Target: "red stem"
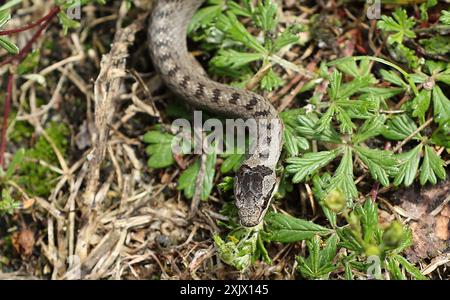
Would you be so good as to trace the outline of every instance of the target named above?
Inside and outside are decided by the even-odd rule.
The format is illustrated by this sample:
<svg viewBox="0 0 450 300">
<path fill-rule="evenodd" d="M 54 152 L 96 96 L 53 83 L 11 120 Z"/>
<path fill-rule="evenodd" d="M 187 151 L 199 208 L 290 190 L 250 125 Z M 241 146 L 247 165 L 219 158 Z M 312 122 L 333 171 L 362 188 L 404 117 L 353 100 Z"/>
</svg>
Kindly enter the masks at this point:
<svg viewBox="0 0 450 300">
<path fill-rule="evenodd" d="M 23 49 L 15 56 L 10 57 L 2 62 L 0 63 L 0 67 L 4 66 L 5 65 L 14 61 L 19 61 L 23 59 L 28 54 L 31 49 L 33 45 L 45 29 L 47 28 L 51 21 L 54 16 L 60 11 L 60 7 L 56 7 L 56 9 L 54 8 L 47 16 L 46 20 L 42 23 L 41 27 L 37 30 L 31 39 L 27 43 Z"/>
<path fill-rule="evenodd" d="M 50 19 L 56 14 L 60 12 L 60 7 L 56 6 L 54 6 L 47 15 L 36 21 L 32 22 L 28 24 L 23 27 L 15 29 L 0 31 L 0 36 L 7 35 L 9 35 L 22 32 L 33 28 Z"/>
<path fill-rule="evenodd" d="M 46 28 L 48 27 L 54 16 L 60 12 L 60 7 L 54 6 L 47 15 L 35 22 L 29 24 L 24 27 L 14 30 L 4 31 L 0 32 L 0 35 L 10 34 L 20 32 L 31 29 L 35 27 L 40 25 L 39 29 L 35 33 L 22 50 L 15 56 L 10 57 L 6 59 L 2 62 L 0 62 L 0 67 L 1 67 L 12 62 L 18 63 L 24 59 L 28 54 L 32 48 L 33 45 L 41 35 Z M 7 138 L 6 134 L 8 126 L 8 119 L 10 111 L 11 102 L 14 79 L 14 74 L 10 73 L 8 76 L 7 88 L 4 106 L 3 119 L 3 125 L 1 134 L 0 147 L 0 167 L 4 167 L 5 160 L 4 158 L 6 150 Z"/>
<path fill-rule="evenodd" d="M 13 86 L 14 78 L 14 74 L 9 74 L 8 79 L 7 87 L 7 91 L 4 105 L 3 122 L 2 130 L 1 134 L 0 153 L 0 166 L 4 167 L 4 155 L 6 151 L 6 133 L 8 126 L 8 119 L 10 110 L 10 106 L 12 95 Z"/>
</svg>

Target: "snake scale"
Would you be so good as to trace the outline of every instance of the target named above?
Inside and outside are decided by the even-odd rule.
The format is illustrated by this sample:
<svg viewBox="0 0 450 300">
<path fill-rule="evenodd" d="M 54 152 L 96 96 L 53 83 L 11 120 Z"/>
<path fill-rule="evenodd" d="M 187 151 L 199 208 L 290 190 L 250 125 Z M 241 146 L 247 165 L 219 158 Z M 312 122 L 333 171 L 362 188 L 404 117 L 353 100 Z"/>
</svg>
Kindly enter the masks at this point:
<svg viewBox="0 0 450 300">
<path fill-rule="evenodd" d="M 255 119 L 257 126 L 256 134 L 259 141 L 253 151 L 247 154 L 242 165 L 236 174 L 234 182 L 234 194 L 240 222 L 244 227 L 252 227 L 260 224 L 269 206 L 271 199 L 276 191 L 278 181 L 276 175 L 275 169 L 281 153 L 282 143 L 282 123 L 279 118 L 276 110 L 267 99 L 255 93 L 218 83 L 208 78 L 200 65 L 188 51 L 187 46 L 187 28 L 193 16 L 202 4 L 204 0 L 156 0 L 149 22 L 149 48 L 153 63 L 167 86 L 191 105 L 223 115 L 244 119 Z"/>
</svg>

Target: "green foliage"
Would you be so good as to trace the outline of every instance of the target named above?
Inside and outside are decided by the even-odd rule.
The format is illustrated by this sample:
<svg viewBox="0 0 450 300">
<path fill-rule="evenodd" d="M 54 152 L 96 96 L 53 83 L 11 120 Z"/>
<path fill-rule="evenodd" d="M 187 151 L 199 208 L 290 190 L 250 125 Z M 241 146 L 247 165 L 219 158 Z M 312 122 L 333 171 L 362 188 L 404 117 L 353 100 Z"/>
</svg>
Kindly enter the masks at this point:
<svg viewBox="0 0 450 300">
<path fill-rule="evenodd" d="M 405 37 L 410 38 L 415 38 L 416 35 L 412 29 L 415 24 L 414 18 L 408 16 L 406 10 L 398 8 L 393 14 L 393 17 L 383 15 L 382 20 L 377 23 L 377 27 L 387 32 L 391 33 L 388 39 L 388 43 L 392 44 L 396 43 L 401 44 L 403 43 Z"/>
<path fill-rule="evenodd" d="M 369 199 L 361 203 L 370 183 L 377 182 L 387 189 L 398 186 L 410 186 L 415 182 L 435 184 L 446 177 L 445 148 L 450 149 L 450 102 L 446 94 L 450 84 L 450 63 L 431 60 L 412 49 L 409 42 L 418 39 L 418 22 L 407 14 L 406 9 L 399 8 L 390 16 L 383 16 L 377 26 L 388 40 L 387 49 L 392 57 L 385 59 L 369 56 L 346 57 L 321 64 L 318 77 L 309 81 L 299 92 L 307 106 L 284 111 L 280 115 L 284 123 L 284 150 L 279 171 L 280 183 L 276 199 L 284 198 L 299 182 L 312 188 L 312 196 L 319 204 L 329 226 L 270 211 L 258 228 L 248 229 L 240 227 L 236 208 L 227 202 L 220 213 L 227 218 L 218 224 L 231 231 L 225 238 L 215 235 L 214 240 L 221 259 L 242 272 L 258 259 L 270 262 L 265 243 L 294 243 L 306 240 L 308 255 L 297 258 L 299 276 L 310 279 L 327 279 L 332 271 L 350 280 L 366 272 L 368 278 L 426 279 L 421 273 L 400 254 L 412 244 L 412 233 L 406 226 L 396 221 L 386 227 L 378 223 L 378 208 L 375 202 Z M 210 62 L 210 71 L 233 80 L 232 84 L 244 87 L 257 70 L 273 64 L 294 71 L 299 69 L 276 55 L 282 48 L 299 43 L 297 33 L 304 28 L 290 27 L 278 34 L 277 10 L 273 1 L 242 1 L 210 0 L 206 6 L 198 11 L 190 27 L 190 36 L 213 56 Z M 219 156 L 224 159 L 219 171 L 226 176 L 218 186 L 225 195 L 231 195 L 234 180 L 230 175 L 239 169 L 245 156 L 241 154 L 230 153 Z M 201 163 L 198 157 L 181 175 L 178 188 L 188 199 L 194 196 Z M 204 201 L 211 192 L 216 171 L 216 154 L 207 157 L 201 194 Z M 283 84 L 277 68 L 268 68 L 261 79 L 259 88 L 269 91 L 275 89 Z M 418 41 L 431 54 L 446 55 L 446 38 L 437 36 Z M 428 1 L 420 6 L 422 22 L 428 19 L 428 9 L 436 5 L 435 1 Z M 372 258 L 380 261 L 376 268 L 385 274 L 372 275 Z M 439 22 L 445 23 L 448 12 L 443 11 Z M 257 37 L 249 32 L 248 26 L 257 31 Z M 315 91 L 308 100 L 307 91 Z M 153 142 L 160 147 L 164 142 Z M 401 62 L 403 67 L 391 61 Z"/>
<path fill-rule="evenodd" d="M 261 61 L 264 66 L 269 62 L 280 64 L 283 68 L 292 68 L 298 70 L 296 66 L 276 56 L 281 49 L 299 42 L 298 34 L 300 27 L 290 27 L 276 35 L 275 30 L 278 24 L 277 7 L 272 0 L 259 1 L 255 7 L 251 1 L 242 1 L 242 5 L 234 1 L 223 1 L 208 1 L 211 5 L 199 10 L 194 17 L 188 30 L 194 40 L 209 42 L 205 48 L 211 49 L 211 44 L 217 44 L 217 53 L 210 61 L 210 71 L 220 75 L 229 76 L 242 84 L 248 81 L 254 73 L 254 64 Z M 284 81 L 275 73 L 273 69 L 269 68 L 260 81 L 260 87 L 264 90 L 270 91 L 283 85 Z M 251 17 L 255 27 L 262 31 L 264 38 L 262 42 L 250 33 L 240 21 L 239 16 Z M 231 9 L 224 11 L 226 7 Z"/>
<path fill-rule="evenodd" d="M 0 200 L 0 217 L 1 217 L 6 214 L 10 214 L 11 215 L 13 214 L 14 210 L 20 207 L 20 202 L 17 201 L 13 199 L 8 189 L 3 188 L 2 191 L 2 196 Z"/>
<path fill-rule="evenodd" d="M 149 167 L 154 169 L 165 168 L 171 166 L 175 161 L 172 152 L 172 148 L 173 142 L 175 138 L 172 134 L 164 133 L 158 130 L 153 130 L 155 131 L 150 131 L 144 135 L 144 142 L 149 144 L 146 149 L 146 153 L 150 156 L 147 163 Z"/>
<path fill-rule="evenodd" d="M 306 258 L 299 256 L 295 257 L 298 263 L 297 269 L 304 278 L 311 279 L 328 279 L 329 274 L 337 268 L 333 263 L 333 260 L 336 255 L 337 251 L 338 236 L 335 234 L 328 238 L 324 245 L 322 249 L 320 245 L 321 241 L 319 236 L 315 236 L 310 240 L 307 241 L 307 245 L 309 253 L 309 256 Z"/>
<path fill-rule="evenodd" d="M 48 197 L 55 185 L 59 175 L 52 170 L 49 166 L 59 166 L 59 161 L 52 147 L 47 139 L 43 136 L 39 136 L 36 143 L 31 148 L 25 149 L 20 149 L 15 152 L 6 172 L 2 172 L 1 179 L 3 186 L 10 185 L 10 182 L 14 182 L 18 185 L 30 196 Z M 46 134 L 62 155 L 65 156 L 68 145 L 68 139 L 69 130 L 65 124 L 50 123 L 46 129 Z M 3 195 L 4 200 L 7 196 Z M 7 191 L 4 187 L 3 191 Z M 17 141 L 19 142 L 18 136 Z"/>
</svg>

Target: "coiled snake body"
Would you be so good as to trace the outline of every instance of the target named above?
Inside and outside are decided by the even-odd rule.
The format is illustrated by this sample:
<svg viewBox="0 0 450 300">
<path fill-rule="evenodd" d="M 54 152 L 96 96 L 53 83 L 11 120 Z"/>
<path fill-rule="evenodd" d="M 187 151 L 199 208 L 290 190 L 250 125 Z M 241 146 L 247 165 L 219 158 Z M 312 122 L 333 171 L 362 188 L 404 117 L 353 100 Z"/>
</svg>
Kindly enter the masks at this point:
<svg viewBox="0 0 450 300">
<path fill-rule="evenodd" d="M 247 227 L 257 226 L 262 220 L 269 206 L 270 201 L 276 191 L 277 181 L 275 170 L 277 162 L 280 156 L 282 144 L 282 124 L 275 109 L 268 100 L 261 96 L 252 92 L 227 86 L 211 80 L 206 76 L 204 71 L 188 51 L 186 38 L 187 28 L 195 12 L 202 4 L 204 0 L 157 0 L 151 16 L 149 27 L 149 46 L 152 59 L 154 64 L 167 86 L 194 106 L 221 114 L 246 119 L 255 119 L 257 124 L 256 137 L 258 142 L 252 152 L 247 155 L 235 178 L 234 189 L 236 203 L 241 224 Z"/>
</svg>

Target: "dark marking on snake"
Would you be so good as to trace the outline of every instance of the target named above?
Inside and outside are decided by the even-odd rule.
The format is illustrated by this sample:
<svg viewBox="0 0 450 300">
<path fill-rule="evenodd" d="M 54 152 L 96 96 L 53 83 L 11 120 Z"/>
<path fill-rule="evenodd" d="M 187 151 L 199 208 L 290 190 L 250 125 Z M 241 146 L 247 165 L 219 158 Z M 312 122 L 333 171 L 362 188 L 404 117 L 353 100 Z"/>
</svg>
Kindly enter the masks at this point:
<svg viewBox="0 0 450 300">
<path fill-rule="evenodd" d="M 171 69 L 168 73 L 168 76 L 173 77 L 177 74 L 180 70 L 179 66 L 176 65 L 175 67 Z"/>
<path fill-rule="evenodd" d="M 261 111 L 255 112 L 255 117 L 263 116 L 267 116 L 269 115 L 269 111 L 267 110 L 263 110 L 265 111 Z"/>
<path fill-rule="evenodd" d="M 200 97 L 204 95 L 204 91 L 205 85 L 201 83 L 198 83 L 197 85 L 197 89 L 195 95 L 196 97 Z"/>
<path fill-rule="evenodd" d="M 172 59 L 172 55 L 170 53 L 166 53 L 162 55 L 161 54 L 160 58 L 159 58 L 161 62 L 165 62 L 170 59 Z"/>
<path fill-rule="evenodd" d="M 237 102 L 238 102 L 240 98 L 240 94 L 238 93 L 234 93 L 231 95 L 231 99 L 228 101 L 232 104 L 237 104 Z"/>
<path fill-rule="evenodd" d="M 212 101 L 214 102 L 218 102 L 220 98 L 221 94 L 221 90 L 219 89 L 214 89 L 212 93 L 213 93 L 213 96 Z"/>
<path fill-rule="evenodd" d="M 250 101 L 245 107 L 247 110 L 252 110 L 254 107 L 258 102 L 257 98 L 255 97 L 253 97 Z"/>
<path fill-rule="evenodd" d="M 157 48 L 161 48 L 162 46 L 167 47 L 169 46 L 169 42 L 166 40 L 159 40 L 154 43 Z"/>
<path fill-rule="evenodd" d="M 187 86 L 190 80 L 191 80 L 190 76 L 186 75 L 185 75 L 182 80 L 180 84 L 181 87 L 186 88 L 187 88 Z"/>
</svg>

